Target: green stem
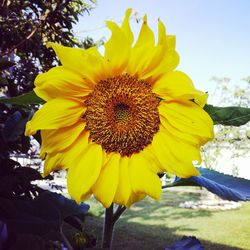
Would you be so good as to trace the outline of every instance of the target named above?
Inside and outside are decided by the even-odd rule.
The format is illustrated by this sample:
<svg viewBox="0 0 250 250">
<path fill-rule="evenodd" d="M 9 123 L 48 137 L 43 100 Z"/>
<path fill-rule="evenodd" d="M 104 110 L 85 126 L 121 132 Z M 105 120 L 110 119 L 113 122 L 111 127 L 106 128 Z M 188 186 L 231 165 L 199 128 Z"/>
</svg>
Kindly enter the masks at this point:
<svg viewBox="0 0 250 250">
<path fill-rule="evenodd" d="M 112 239 L 113 233 L 114 222 L 113 219 L 113 204 L 111 204 L 111 206 L 105 210 L 105 214 L 103 230 L 102 243 L 102 248 L 112 249 L 111 248 Z"/>
<path fill-rule="evenodd" d="M 111 249 L 112 245 L 112 241 L 114 228 L 116 222 L 124 211 L 126 210 L 126 207 L 122 206 L 119 206 L 114 213 L 114 204 L 112 203 L 110 207 L 105 210 L 105 214 L 103 230 L 102 241 L 102 248 Z"/>
<path fill-rule="evenodd" d="M 62 227 L 60 227 L 60 234 L 63 240 L 65 245 L 67 248 L 67 249 L 72 250 L 73 250 L 73 247 L 72 246 L 63 232 Z"/>
</svg>

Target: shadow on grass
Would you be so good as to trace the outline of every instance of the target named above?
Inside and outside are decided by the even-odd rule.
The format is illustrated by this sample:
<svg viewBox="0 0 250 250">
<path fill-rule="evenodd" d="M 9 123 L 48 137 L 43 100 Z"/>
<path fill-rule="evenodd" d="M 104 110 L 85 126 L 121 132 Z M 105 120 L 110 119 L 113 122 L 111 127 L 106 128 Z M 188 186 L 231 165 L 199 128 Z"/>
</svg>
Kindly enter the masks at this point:
<svg viewBox="0 0 250 250">
<path fill-rule="evenodd" d="M 172 192 L 168 192 L 163 194 L 161 201 L 159 203 L 149 199 L 144 200 L 135 204 L 122 215 L 116 226 L 113 243 L 113 250 L 118 250 L 122 249 L 127 250 L 155 250 L 164 250 L 166 246 L 171 246 L 175 241 L 179 239 L 184 235 L 190 236 L 194 235 L 198 235 L 198 229 L 194 226 L 190 220 L 196 219 L 209 218 L 215 213 L 207 210 L 194 210 L 179 208 L 179 203 L 189 200 L 200 200 L 200 194 L 196 194 Z M 89 232 L 97 237 L 98 242 L 101 242 L 101 238 L 103 218 L 104 217 L 88 216 L 85 225 Z M 242 250 L 242 248 L 233 247 L 226 245 L 211 242 L 207 240 L 203 240 L 199 239 L 206 250 Z M 204 223 L 204 230 L 206 230 L 206 226 Z M 214 232 L 216 235 L 216 228 L 214 228 Z"/>
<path fill-rule="evenodd" d="M 212 212 L 208 210 L 201 210 L 183 209 L 179 207 L 179 203 L 187 201 L 200 201 L 200 194 L 188 193 L 180 193 L 176 192 L 172 193 L 168 192 L 163 194 L 160 203 L 154 200 L 146 198 L 143 202 L 136 203 L 136 205 L 132 206 L 131 210 L 141 217 L 145 220 L 152 218 L 159 220 L 167 218 L 176 219 L 187 218 L 204 217 L 208 217 L 212 215 Z M 122 218 L 130 218 L 132 213 L 125 213 Z"/>
<path fill-rule="evenodd" d="M 121 218 L 115 227 L 115 231 L 113 239 L 113 245 L 112 250 L 164 250 L 168 246 L 170 246 L 176 241 L 183 236 L 176 234 L 177 231 L 187 230 L 191 233 L 187 236 L 194 236 L 195 230 L 190 227 L 184 226 L 186 225 L 175 227 L 167 228 L 166 226 L 158 225 L 148 225 L 132 222 L 128 222 L 127 218 Z M 99 243 L 101 242 L 102 224 L 104 218 L 96 217 L 88 217 L 85 224 L 92 234 L 93 233 L 97 238 Z M 216 243 L 204 240 L 200 240 L 205 249 L 206 250 L 243 250 L 243 249 L 222 244 Z"/>
</svg>

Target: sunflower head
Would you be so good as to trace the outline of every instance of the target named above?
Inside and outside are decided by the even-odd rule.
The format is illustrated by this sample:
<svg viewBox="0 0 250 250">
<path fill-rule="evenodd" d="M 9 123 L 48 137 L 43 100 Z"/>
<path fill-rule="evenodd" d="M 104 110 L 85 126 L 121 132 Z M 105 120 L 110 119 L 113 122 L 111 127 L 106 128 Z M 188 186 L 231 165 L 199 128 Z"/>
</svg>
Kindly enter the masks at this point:
<svg viewBox="0 0 250 250">
<path fill-rule="evenodd" d="M 122 157 L 126 156 L 130 156 L 141 151 L 152 142 L 154 134 L 158 132 L 160 122 L 158 110 L 159 99 L 152 91 L 151 84 L 137 79 L 136 77 L 126 74 L 102 80 L 96 85 L 92 93 L 87 96 L 85 103 L 87 109 L 83 117 L 86 124 L 86 129 L 89 130 L 90 138 L 96 143 L 101 145 L 104 150 L 108 153 L 114 152 L 119 153 Z"/>
<path fill-rule="evenodd" d="M 26 124 L 26 135 L 31 135 L 40 129 L 42 138 L 41 157 L 45 159 L 44 168 L 45 175 L 56 169 L 68 169 L 68 190 L 73 199 L 79 202 L 83 201 L 93 194 L 105 207 L 109 207 L 112 202 L 128 206 L 148 195 L 153 198 L 159 200 L 161 192 L 161 182 L 157 174 L 161 172 L 169 172 L 181 177 L 187 177 L 199 174 L 193 164 L 194 160 L 201 162 L 200 151 L 200 146 L 205 143 L 213 137 L 213 124 L 211 118 L 202 108 L 206 102 L 207 94 L 196 90 L 190 78 L 182 72 L 175 70 L 180 58 L 175 50 L 175 37 L 166 34 L 165 25 L 158 19 L 158 37 L 156 43 L 154 34 L 147 24 L 147 16 L 144 17 L 138 38 L 135 42 L 129 23 L 131 8 L 126 13 L 123 23 L 119 27 L 115 22 L 107 21 L 107 26 L 112 32 L 110 39 L 104 45 L 105 51 L 103 56 L 95 46 L 86 50 L 78 48 L 71 48 L 53 43 L 48 43 L 48 47 L 52 47 L 63 65 L 52 68 L 48 72 L 38 75 L 35 81 L 35 91 L 37 95 L 45 100 L 46 104 L 36 112 L 31 121 Z"/>
</svg>

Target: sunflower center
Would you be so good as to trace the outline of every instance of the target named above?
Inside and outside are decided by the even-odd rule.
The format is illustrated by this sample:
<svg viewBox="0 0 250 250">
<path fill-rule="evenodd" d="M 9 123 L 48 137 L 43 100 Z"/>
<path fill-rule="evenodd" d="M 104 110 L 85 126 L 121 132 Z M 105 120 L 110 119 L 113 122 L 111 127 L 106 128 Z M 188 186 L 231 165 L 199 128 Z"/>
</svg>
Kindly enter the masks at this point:
<svg viewBox="0 0 250 250">
<path fill-rule="evenodd" d="M 102 80 L 96 85 L 94 90 L 87 96 L 85 103 L 87 108 L 83 118 L 86 123 L 86 127 L 90 132 L 90 137 L 95 143 L 100 144 L 107 153 L 112 152 L 116 152 L 121 154 L 121 156 L 129 156 L 142 150 L 152 142 L 154 134 L 159 130 L 159 125 L 160 123 L 158 110 L 159 98 L 152 92 L 152 88 L 150 84 L 142 80 L 138 80 L 136 77 L 126 74 Z"/>
<path fill-rule="evenodd" d="M 129 117 L 130 113 L 129 106 L 126 104 L 122 103 L 118 103 L 118 104 L 114 106 L 114 111 L 115 119 L 117 123 L 124 123 L 128 122 Z"/>
</svg>

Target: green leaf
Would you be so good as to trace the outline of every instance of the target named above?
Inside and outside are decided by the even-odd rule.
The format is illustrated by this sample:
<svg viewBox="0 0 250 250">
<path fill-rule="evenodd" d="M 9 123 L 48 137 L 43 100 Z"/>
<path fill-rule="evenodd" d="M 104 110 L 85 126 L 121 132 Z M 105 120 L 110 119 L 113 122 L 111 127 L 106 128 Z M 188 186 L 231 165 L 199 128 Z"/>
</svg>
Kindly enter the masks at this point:
<svg viewBox="0 0 250 250">
<path fill-rule="evenodd" d="M 30 104 L 41 104 L 45 103 L 45 101 L 36 95 L 34 91 L 31 91 L 27 93 L 22 95 L 10 98 L 0 98 L 0 103 L 9 104 L 25 105 Z"/>
<path fill-rule="evenodd" d="M 84 203 L 78 204 L 74 201 L 67 198 L 59 194 L 47 191 L 44 191 L 38 196 L 32 200 L 11 199 L 7 199 L 4 197 L 0 197 L 0 204 L 1 220 L 8 225 L 6 227 L 15 233 L 24 233 L 40 235 L 44 235 L 51 230 L 60 230 L 61 225 L 63 220 L 69 216 L 76 216 L 82 219 L 89 210 L 89 205 Z"/>
<path fill-rule="evenodd" d="M 175 242 L 172 246 L 164 248 L 166 249 L 164 250 L 204 250 L 204 247 L 202 246 L 200 241 L 194 236 L 183 236 L 183 237 Z"/>
<path fill-rule="evenodd" d="M 218 107 L 211 105 L 206 105 L 204 106 L 204 110 L 208 113 L 214 122 L 214 124 L 221 124 L 227 126 L 240 126 L 245 124 L 250 121 L 250 108 L 239 107 L 235 106 L 225 107 Z"/>
<path fill-rule="evenodd" d="M 216 171 L 208 169 L 202 168 L 197 168 L 200 172 L 200 176 L 193 176 L 187 179 L 181 178 L 176 177 L 175 181 L 173 183 L 163 186 L 163 188 L 168 188 L 178 186 L 200 186 L 204 187 L 209 191 L 217 195 L 223 199 L 227 200 L 238 201 L 245 201 L 250 200 L 250 180 L 220 173 Z"/>
<path fill-rule="evenodd" d="M 15 65 L 15 63 L 10 61 L 6 59 L 0 58 L 0 71 L 6 70 L 7 69 Z"/>
<path fill-rule="evenodd" d="M 0 77 L 0 87 L 4 87 L 4 86 L 8 85 L 8 83 L 7 79 L 1 76 Z"/>
<path fill-rule="evenodd" d="M 21 113 L 22 112 L 16 111 L 8 117 L 4 124 L 4 127 L 2 131 L 3 137 L 4 138 L 6 142 L 13 142 L 17 140 L 20 135 L 24 132 L 25 126 L 29 118 L 30 117 L 23 117 Z"/>
</svg>

